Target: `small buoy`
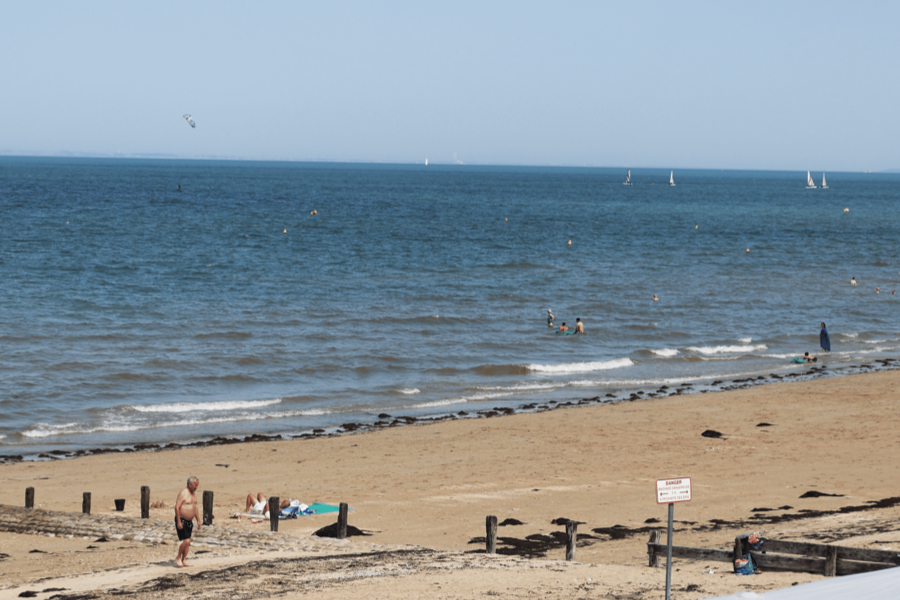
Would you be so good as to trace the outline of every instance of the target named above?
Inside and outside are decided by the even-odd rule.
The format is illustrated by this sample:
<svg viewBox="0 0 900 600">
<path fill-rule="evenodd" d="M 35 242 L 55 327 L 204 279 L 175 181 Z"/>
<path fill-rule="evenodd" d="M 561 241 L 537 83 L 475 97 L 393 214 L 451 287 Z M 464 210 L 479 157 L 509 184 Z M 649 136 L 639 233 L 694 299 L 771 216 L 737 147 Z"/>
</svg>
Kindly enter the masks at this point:
<svg viewBox="0 0 900 600">
<path fill-rule="evenodd" d="M 572 242 L 570 239 L 567 244 L 568 246 L 572 246 Z"/>
<path fill-rule="evenodd" d="M 655 294 L 654 293 L 653 300 L 654 302 L 658 301 L 658 296 Z"/>
<path fill-rule="evenodd" d="M 749 254 L 750 250 L 748 247 L 746 250 L 747 254 L 748 252 Z"/>
<path fill-rule="evenodd" d="M 286 228 L 285 228 L 283 232 L 285 235 L 287 233 Z"/>
<path fill-rule="evenodd" d="M 845 213 L 849 213 L 849 208 L 845 208 L 843 212 Z"/>
</svg>

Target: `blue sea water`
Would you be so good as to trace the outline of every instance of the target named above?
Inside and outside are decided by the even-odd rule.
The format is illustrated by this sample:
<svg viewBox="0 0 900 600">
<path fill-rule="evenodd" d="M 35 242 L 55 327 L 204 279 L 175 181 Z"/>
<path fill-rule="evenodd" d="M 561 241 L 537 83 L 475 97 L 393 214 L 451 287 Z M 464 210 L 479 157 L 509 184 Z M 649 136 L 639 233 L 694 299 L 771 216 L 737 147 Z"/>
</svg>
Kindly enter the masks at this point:
<svg viewBox="0 0 900 600">
<path fill-rule="evenodd" d="M 829 189 L 805 190 L 805 172 L 676 171 L 676 187 L 667 186 L 669 171 L 632 169 L 633 186 L 623 186 L 624 169 L 330 164 L 2 157 L 0 166 L 0 453 L 28 454 L 63 449 L 202 439 L 217 435 L 306 432 L 350 422 L 373 422 L 379 413 L 425 415 L 626 393 L 635 389 L 796 372 L 790 357 L 818 351 L 819 322 L 827 322 L 834 350 L 820 362 L 831 368 L 899 354 L 900 262 L 900 175 L 828 173 Z M 548 308 L 560 323 L 582 318 L 588 335 L 559 337 L 545 325 Z"/>
</svg>

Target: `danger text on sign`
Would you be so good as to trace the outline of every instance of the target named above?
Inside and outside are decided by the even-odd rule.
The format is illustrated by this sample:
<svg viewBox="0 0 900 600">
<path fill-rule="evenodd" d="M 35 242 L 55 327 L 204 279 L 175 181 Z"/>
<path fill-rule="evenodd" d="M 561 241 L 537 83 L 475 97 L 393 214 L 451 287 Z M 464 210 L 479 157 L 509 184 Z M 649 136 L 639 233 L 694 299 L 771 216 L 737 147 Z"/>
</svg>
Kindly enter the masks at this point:
<svg viewBox="0 0 900 600">
<path fill-rule="evenodd" d="M 691 479 L 688 477 L 674 478 L 657 480 L 657 503 L 662 504 L 691 501 L 692 497 L 691 486 Z"/>
</svg>

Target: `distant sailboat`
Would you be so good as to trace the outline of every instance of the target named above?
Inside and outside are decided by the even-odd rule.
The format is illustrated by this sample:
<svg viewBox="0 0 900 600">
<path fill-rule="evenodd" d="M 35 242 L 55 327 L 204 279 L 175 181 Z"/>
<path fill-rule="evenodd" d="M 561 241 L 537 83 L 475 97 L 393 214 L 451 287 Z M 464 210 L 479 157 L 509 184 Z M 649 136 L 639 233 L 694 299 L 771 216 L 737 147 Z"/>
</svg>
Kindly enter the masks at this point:
<svg viewBox="0 0 900 600">
<path fill-rule="evenodd" d="M 671 186 L 675 186 L 674 177 L 673 178 L 674 171 L 670 172 L 670 179 L 668 185 Z"/>
<path fill-rule="evenodd" d="M 630 178 L 630 170 L 628 170 L 625 182 L 624 181 L 624 185 L 632 185 Z"/>
<path fill-rule="evenodd" d="M 426 157 L 425 162 L 425 166 L 428 166 L 428 160 Z"/>
<path fill-rule="evenodd" d="M 828 189 L 827 183 L 826 182 L 824 172 L 823 174 L 823 179 L 821 187 L 821 189 Z"/>
<path fill-rule="evenodd" d="M 807 189 L 816 189 L 817 187 L 814 183 L 814 181 L 812 180 L 810 172 L 808 170 L 807 179 Z"/>
</svg>

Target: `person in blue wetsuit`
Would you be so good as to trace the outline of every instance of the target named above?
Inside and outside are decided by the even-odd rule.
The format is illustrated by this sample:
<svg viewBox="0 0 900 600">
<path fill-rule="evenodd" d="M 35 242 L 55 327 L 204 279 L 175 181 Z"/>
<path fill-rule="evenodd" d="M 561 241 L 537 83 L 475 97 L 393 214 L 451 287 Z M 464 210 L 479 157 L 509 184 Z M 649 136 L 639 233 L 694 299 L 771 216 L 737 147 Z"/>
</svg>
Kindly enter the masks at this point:
<svg viewBox="0 0 900 600">
<path fill-rule="evenodd" d="M 820 338 L 820 345 L 823 351 L 828 352 L 831 350 L 830 338 L 824 322 L 821 323 Z"/>
</svg>

